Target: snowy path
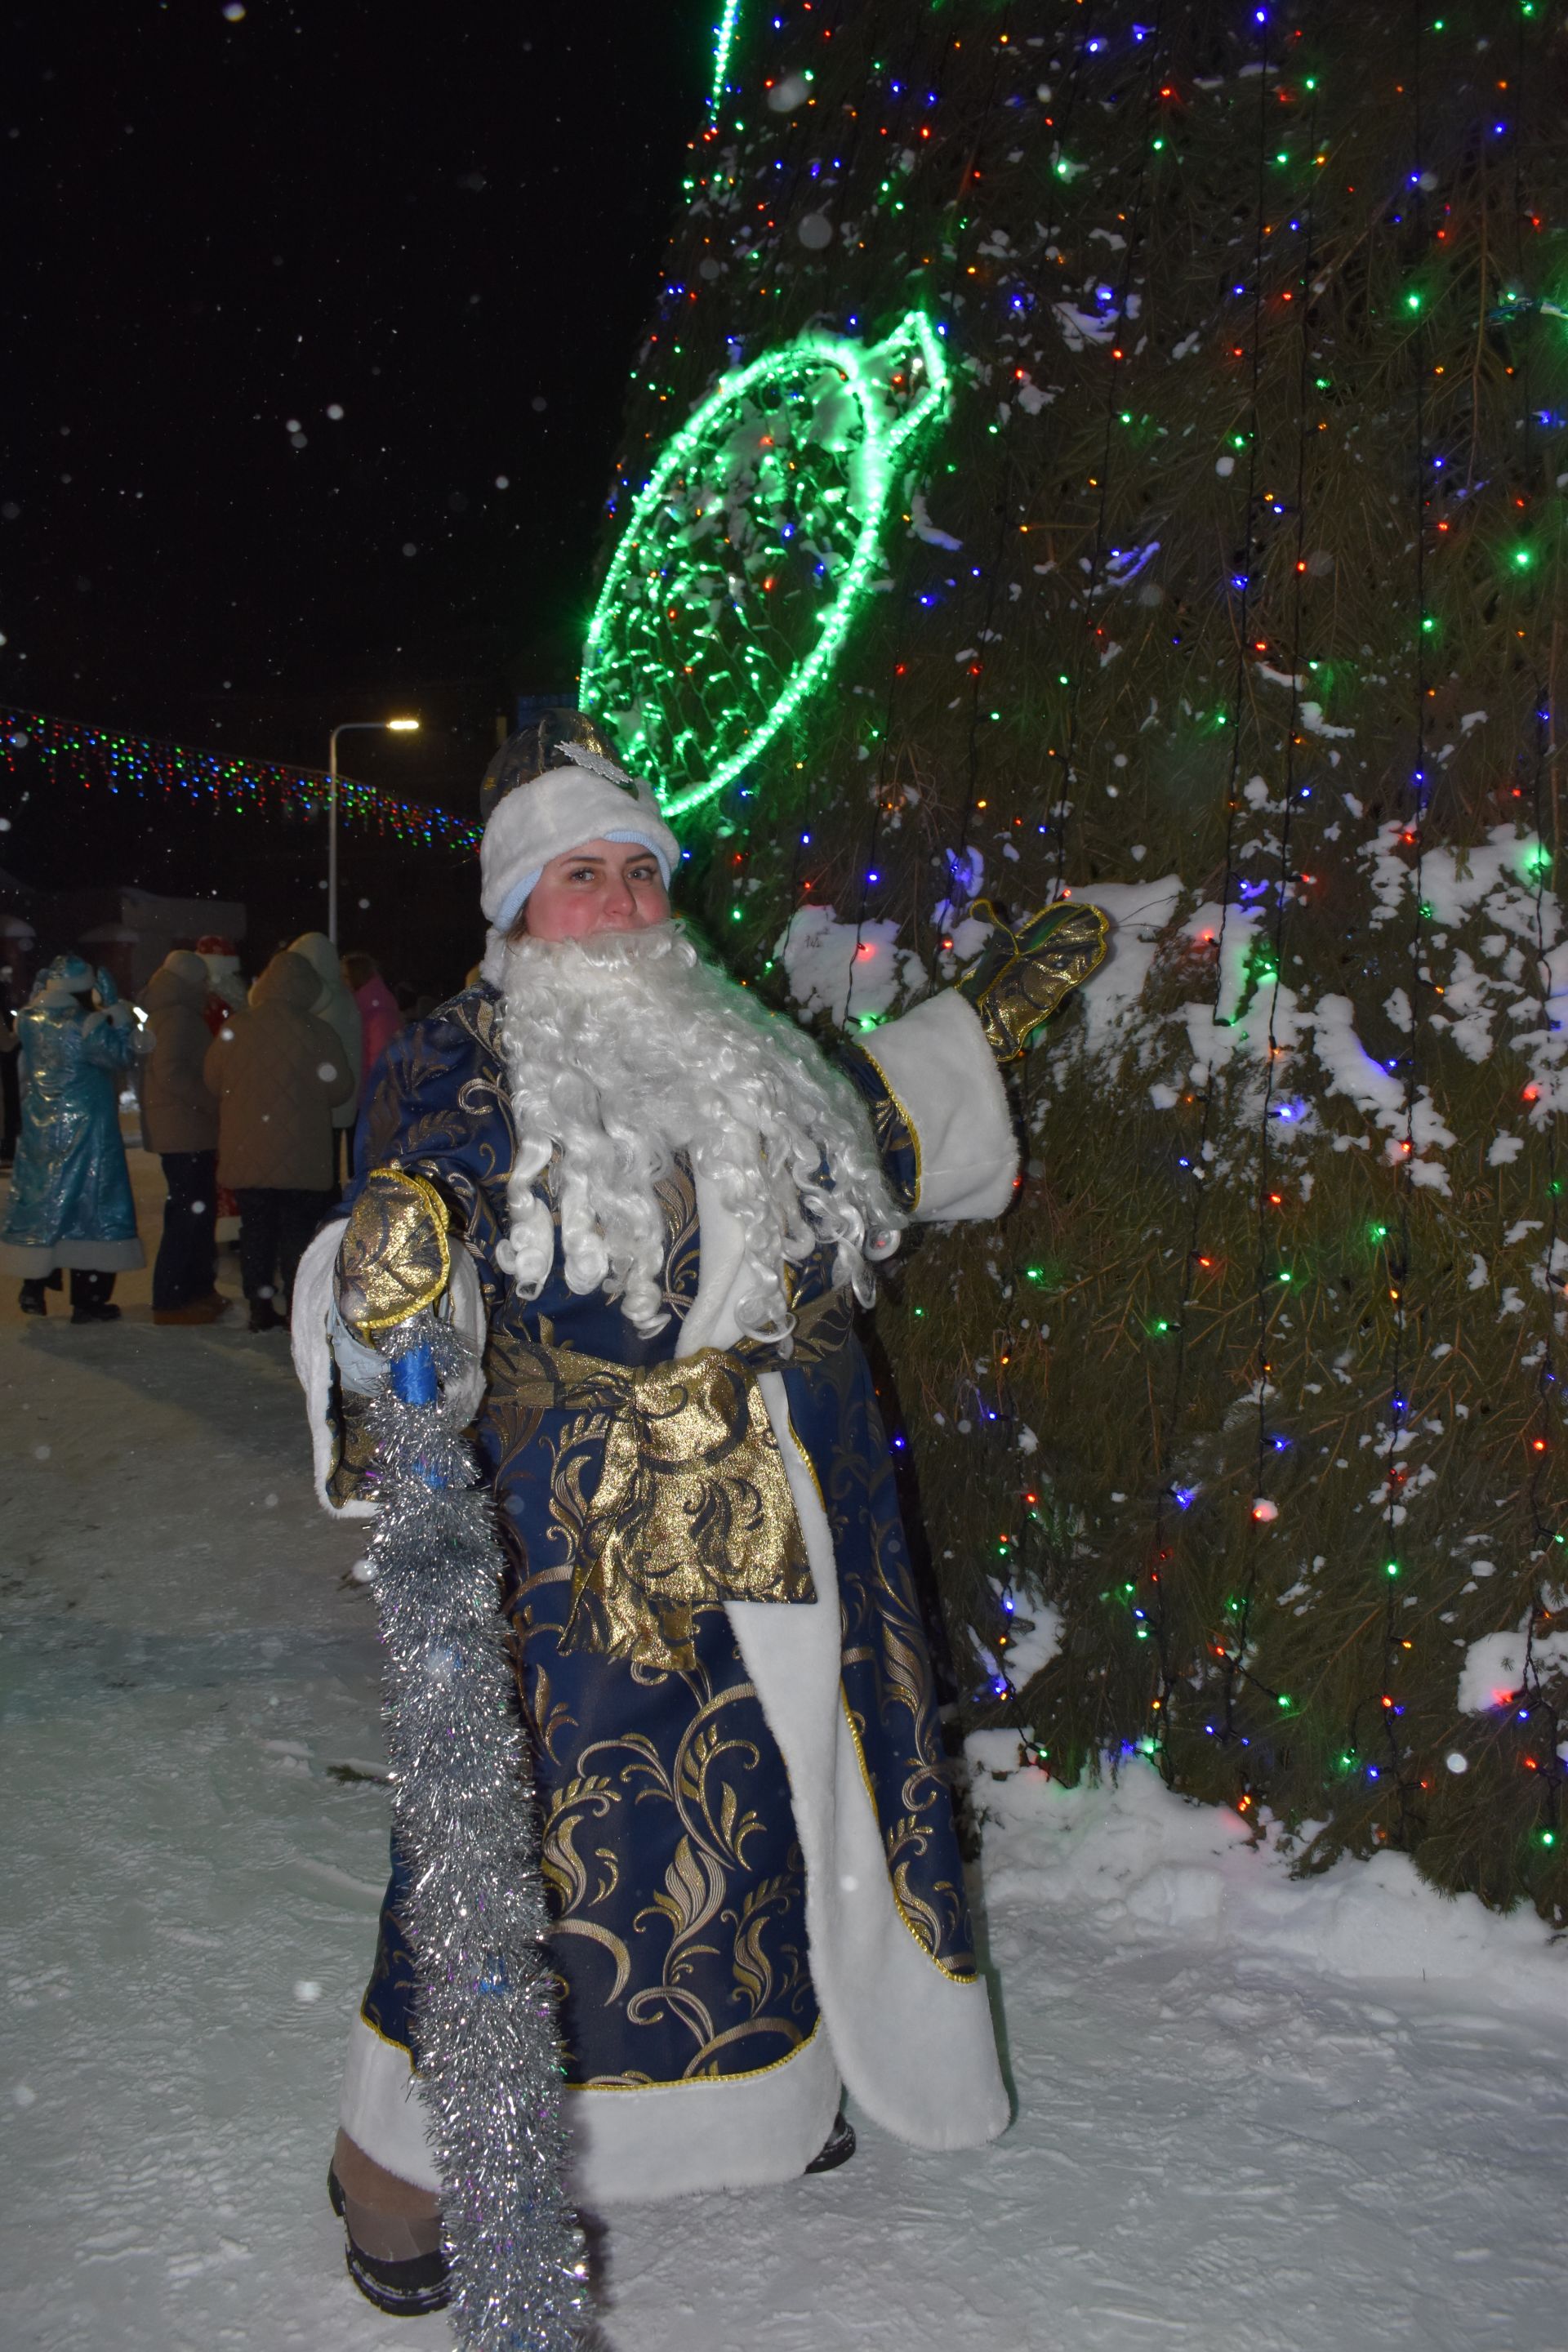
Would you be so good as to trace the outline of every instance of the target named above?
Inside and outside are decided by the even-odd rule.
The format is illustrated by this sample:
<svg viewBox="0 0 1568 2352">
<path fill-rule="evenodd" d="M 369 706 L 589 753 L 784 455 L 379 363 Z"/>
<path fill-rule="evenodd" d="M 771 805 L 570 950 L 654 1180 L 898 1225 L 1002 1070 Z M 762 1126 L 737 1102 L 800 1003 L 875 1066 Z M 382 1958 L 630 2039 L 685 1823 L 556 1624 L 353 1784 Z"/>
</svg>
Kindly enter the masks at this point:
<svg viewBox="0 0 1568 2352">
<path fill-rule="evenodd" d="M 356 2352 L 448 2344 L 445 2324 L 382 2321 L 351 2290 L 321 2189 L 343 2027 L 367 1967 L 385 1855 L 386 1793 L 333 1768 L 374 1769 L 380 1751 L 371 1606 L 339 1580 L 358 1543 L 314 1513 L 284 1347 L 232 1331 L 155 1331 L 141 1281 L 117 1329 L 26 1325 L 0 1300 L 0 1502 L 6 1886 L 0 1932 L 7 1995 L 0 2081 L 5 2181 L 0 2338 L 7 2352 Z M 624 2352 L 1568 2352 L 1568 2265 L 1559 2224 L 1568 2105 L 1561 1967 L 1533 1924 L 1437 1904 L 1391 1860 L 1297 1888 L 1216 1816 L 1177 1805 L 1142 1770 L 1115 1795 L 989 1780 L 988 1905 L 1022 2117 L 995 2148 L 954 2159 L 917 2155 L 861 2124 L 862 2153 L 846 2172 L 780 2189 L 616 2216 L 603 2251 L 607 2343 Z"/>
</svg>

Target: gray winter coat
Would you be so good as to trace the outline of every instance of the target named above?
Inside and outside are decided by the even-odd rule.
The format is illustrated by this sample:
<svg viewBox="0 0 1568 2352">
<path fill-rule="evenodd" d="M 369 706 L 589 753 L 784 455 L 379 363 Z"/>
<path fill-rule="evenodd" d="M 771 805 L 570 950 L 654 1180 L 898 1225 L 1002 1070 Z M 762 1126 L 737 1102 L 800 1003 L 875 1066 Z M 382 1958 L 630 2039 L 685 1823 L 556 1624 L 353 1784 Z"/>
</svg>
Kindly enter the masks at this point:
<svg viewBox="0 0 1568 2352">
<path fill-rule="evenodd" d="M 143 1148 L 159 1155 L 214 1150 L 218 1142 L 218 1100 L 205 1080 L 205 1065 L 212 1036 L 204 1014 L 209 976 L 202 956 L 174 950 L 150 978 L 141 1000 L 155 1041 L 151 1054 L 142 1066 L 140 1078 Z"/>
<path fill-rule="evenodd" d="M 343 979 L 338 950 L 323 932 L 314 931 L 303 934 L 291 943 L 289 951 L 307 961 L 318 976 L 319 992 L 311 1010 L 336 1031 L 349 1059 L 353 1082 L 352 1094 L 339 1104 L 333 1114 L 333 1127 L 352 1129 L 355 1123 L 363 1074 L 363 1038 L 362 1016 L 354 995 Z"/>
<path fill-rule="evenodd" d="M 326 1192 L 334 1181 L 333 1108 L 353 1097 L 355 1086 L 343 1046 L 334 1031 L 310 1013 L 321 986 L 316 973 L 301 957 L 286 950 L 274 957 L 249 992 L 248 1007 L 231 1015 L 210 1044 L 205 1062 L 205 1078 L 220 1098 L 219 1174 L 221 1181 L 235 1191 L 251 1187 Z"/>
</svg>

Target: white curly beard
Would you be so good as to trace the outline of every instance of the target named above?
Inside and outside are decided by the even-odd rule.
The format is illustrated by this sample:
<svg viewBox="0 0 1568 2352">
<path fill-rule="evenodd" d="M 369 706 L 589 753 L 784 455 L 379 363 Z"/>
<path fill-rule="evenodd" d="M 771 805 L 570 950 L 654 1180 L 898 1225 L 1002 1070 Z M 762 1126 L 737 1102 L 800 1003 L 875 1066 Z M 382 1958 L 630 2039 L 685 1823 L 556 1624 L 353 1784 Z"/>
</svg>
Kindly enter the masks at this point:
<svg viewBox="0 0 1568 2352">
<path fill-rule="evenodd" d="M 554 1222 L 536 1185 L 545 1175 L 558 1202 L 566 1284 L 582 1295 L 604 1286 L 639 1332 L 651 1335 L 668 1320 L 661 1295 L 667 1225 L 656 1188 L 681 1150 L 742 1224 L 746 1271 L 737 1310 L 742 1331 L 759 1339 L 782 1339 L 792 1326 L 783 1276 L 825 1243 L 835 1250 L 835 1278 L 868 1302 L 874 1287 L 868 1263 L 893 1250 L 904 1220 L 889 1195 L 860 1097 L 792 1022 L 770 1015 L 744 989 L 706 965 L 675 923 L 564 943 L 520 937 L 486 962 L 504 998 L 500 1032 L 511 1092 L 518 1148 L 508 1187 L 510 1234 L 497 1255 L 523 1297 L 538 1297 L 554 1264 Z"/>
</svg>

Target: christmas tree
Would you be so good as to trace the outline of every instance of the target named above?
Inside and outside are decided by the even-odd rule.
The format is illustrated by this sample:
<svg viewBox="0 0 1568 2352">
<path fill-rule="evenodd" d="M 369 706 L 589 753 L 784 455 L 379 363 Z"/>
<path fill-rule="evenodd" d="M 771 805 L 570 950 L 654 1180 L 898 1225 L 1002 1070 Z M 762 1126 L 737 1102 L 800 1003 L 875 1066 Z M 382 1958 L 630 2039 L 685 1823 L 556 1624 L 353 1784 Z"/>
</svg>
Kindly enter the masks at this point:
<svg viewBox="0 0 1568 2352">
<path fill-rule="evenodd" d="M 1029 1760 L 1064 1777 L 1141 1751 L 1179 1789 L 1288 1823 L 1304 1864 L 1397 1846 L 1443 1885 L 1568 1910 L 1559 1747 L 1568 1671 L 1568 1534 L 1560 1480 L 1564 930 L 1554 885 L 1568 370 L 1564 10 L 1552 0 L 1280 6 L 728 0 L 653 328 L 637 360 L 582 691 L 662 793 L 688 844 L 687 901 L 759 992 L 810 1018 L 864 1031 L 955 971 L 991 921 L 1071 891 L 1114 916 L 1116 951 L 1017 1080 L 1027 1175 L 999 1228 L 932 1233 L 907 1253 L 879 1312 L 887 1417 L 908 1459 L 976 1721 L 1016 1727 Z"/>
</svg>

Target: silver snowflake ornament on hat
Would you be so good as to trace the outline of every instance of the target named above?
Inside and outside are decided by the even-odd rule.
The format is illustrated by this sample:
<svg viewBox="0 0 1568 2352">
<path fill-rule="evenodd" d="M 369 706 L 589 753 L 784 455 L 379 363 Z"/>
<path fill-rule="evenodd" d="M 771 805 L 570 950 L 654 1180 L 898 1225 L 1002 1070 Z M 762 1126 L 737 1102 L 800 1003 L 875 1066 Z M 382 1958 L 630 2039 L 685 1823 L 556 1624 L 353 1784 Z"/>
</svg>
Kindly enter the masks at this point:
<svg viewBox="0 0 1568 2352">
<path fill-rule="evenodd" d="M 557 748 L 567 760 L 608 782 L 617 784 L 635 796 L 640 789 L 628 773 L 613 761 L 584 743 L 574 741 L 563 741 Z"/>
</svg>

